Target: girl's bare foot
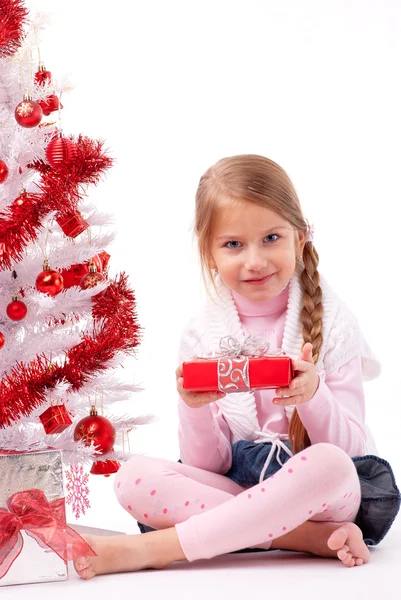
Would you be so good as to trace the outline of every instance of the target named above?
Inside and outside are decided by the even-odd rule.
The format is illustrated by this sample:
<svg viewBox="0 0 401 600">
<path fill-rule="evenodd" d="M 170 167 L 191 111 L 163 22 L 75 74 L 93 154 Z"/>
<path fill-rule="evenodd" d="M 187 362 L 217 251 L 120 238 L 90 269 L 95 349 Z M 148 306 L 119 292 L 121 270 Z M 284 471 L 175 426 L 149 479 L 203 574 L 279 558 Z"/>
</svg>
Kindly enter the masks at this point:
<svg viewBox="0 0 401 600">
<path fill-rule="evenodd" d="M 174 528 L 167 529 L 144 534 L 109 536 L 83 536 L 98 556 L 83 557 L 74 561 L 75 570 L 81 578 L 88 579 L 100 574 L 123 572 L 130 572 L 147 569 L 160 569 L 177 560 L 185 560 L 177 535 Z"/>
<path fill-rule="evenodd" d="M 330 558 L 338 558 L 347 566 L 359 566 L 369 561 L 370 557 L 370 553 L 363 540 L 362 532 L 358 526 L 350 522 L 337 523 L 333 522 L 322 522 L 309 520 L 305 522 L 298 527 L 287 534 L 273 540 L 271 547 L 273 549 L 291 550 L 301 552 L 308 552 L 315 555 Z"/>
<path fill-rule="evenodd" d="M 332 533 L 327 542 L 328 547 L 337 553 L 337 557 L 348 567 L 359 566 L 370 561 L 370 552 L 363 540 L 362 532 L 358 526 L 353 523 L 345 522 L 337 529 Z"/>
</svg>

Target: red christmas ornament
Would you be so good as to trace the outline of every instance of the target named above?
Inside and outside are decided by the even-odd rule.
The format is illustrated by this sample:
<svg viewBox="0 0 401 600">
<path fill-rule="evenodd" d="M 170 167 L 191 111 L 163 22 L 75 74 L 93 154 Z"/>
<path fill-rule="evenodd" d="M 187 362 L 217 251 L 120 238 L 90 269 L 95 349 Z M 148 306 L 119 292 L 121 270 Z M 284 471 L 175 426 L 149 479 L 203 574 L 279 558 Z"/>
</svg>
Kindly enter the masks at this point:
<svg viewBox="0 0 401 600">
<path fill-rule="evenodd" d="M 43 268 L 44 270 L 37 276 L 36 281 L 36 289 L 41 292 L 46 293 L 51 296 L 54 296 L 61 292 L 63 288 L 63 280 L 62 276 L 58 271 L 52 270 L 48 264 L 47 259 L 44 263 Z"/>
<path fill-rule="evenodd" d="M 14 296 L 12 302 L 7 305 L 6 312 L 10 319 L 16 321 L 22 320 L 27 314 L 27 307 L 25 303 L 21 301 L 19 301 L 17 296 Z"/>
<path fill-rule="evenodd" d="M 9 171 L 7 166 L 5 162 L 1 160 L 0 161 L 0 183 L 2 183 L 7 179 Z"/>
<path fill-rule="evenodd" d="M 80 282 L 80 287 L 85 290 L 85 289 L 89 289 L 94 287 L 98 284 L 102 282 L 107 281 L 103 274 L 97 271 L 96 265 L 92 262 L 90 262 L 89 267 L 89 272 L 83 276 Z M 95 296 L 98 297 L 104 295 L 105 291 L 104 289 Z"/>
<path fill-rule="evenodd" d="M 48 161 L 50 165 L 54 168 L 62 164 L 68 164 L 72 162 L 76 156 L 76 147 L 74 143 L 71 139 L 63 137 L 60 133 L 60 135 L 52 139 L 48 145 L 46 149 L 46 156 Z"/>
<path fill-rule="evenodd" d="M 45 116 L 48 116 L 53 112 L 63 108 L 63 106 L 56 95 L 55 94 L 51 94 L 46 98 L 44 99 L 39 101 L 39 103 L 42 109 Z"/>
<path fill-rule="evenodd" d="M 56 217 L 56 221 L 59 225 L 64 233 L 68 237 L 75 238 L 90 226 L 82 216 L 80 212 L 76 212 L 71 212 L 65 213 Z"/>
<path fill-rule="evenodd" d="M 27 191 L 23 188 L 20 192 L 19 197 L 14 200 L 13 205 L 19 207 L 23 205 L 27 195 L 26 192 Z"/>
<path fill-rule="evenodd" d="M 105 461 L 95 461 L 92 465 L 90 472 L 91 474 L 102 475 L 108 477 L 112 474 L 117 472 L 121 466 L 119 462 L 114 460 L 109 460 Z"/>
<path fill-rule="evenodd" d="M 64 404 L 59 405 L 51 406 L 45 411 L 39 417 L 45 430 L 46 434 L 53 434 L 60 433 L 72 424 L 72 421 L 66 408 Z"/>
<path fill-rule="evenodd" d="M 4 347 L 5 343 L 5 339 L 4 335 L 0 332 L 0 349 L 2 349 Z"/>
<path fill-rule="evenodd" d="M 46 81 L 47 82 L 51 83 L 51 72 L 46 70 L 46 69 L 43 63 L 41 61 L 38 66 L 38 70 L 35 74 L 35 81 L 40 85 L 44 85 Z"/>
<path fill-rule="evenodd" d="M 25 94 L 22 102 L 18 104 L 15 110 L 15 117 L 18 124 L 26 128 L 31 128 L 37 126 L 40 122 L 43 116 L 43 112 L 41 106 L 36 102 L 32 100 L 30 94 Z"/>
<path fill-rule="evenodd" d="M 96 449 L 102 454 L 109 452 L 113 447 L 115 440 L 115 428 L 109 420 L 102 416 L 98 415 L 95 407 L 91 407 L 90 416 L 84 418 L 77 423 L 74 433 L 74 440 L 77 441 L 82 440 L 87 447 L 93 441 Z"/>
</svg>

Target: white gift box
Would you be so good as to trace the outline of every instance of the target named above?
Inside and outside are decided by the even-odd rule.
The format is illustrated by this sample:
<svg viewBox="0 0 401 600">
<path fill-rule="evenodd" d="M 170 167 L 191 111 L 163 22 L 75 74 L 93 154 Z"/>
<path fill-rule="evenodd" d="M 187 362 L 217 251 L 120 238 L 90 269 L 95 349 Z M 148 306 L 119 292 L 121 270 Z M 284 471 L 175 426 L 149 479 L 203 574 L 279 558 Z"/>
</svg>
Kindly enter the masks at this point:
<svg viewBox="0 0 401 600">
<path fill-rule="evenodd" d="M 60 450 L 49 450 L 29 453 L 0 453 L 0 507 L 4 516 L 4 512 L 10 512 L 7 502 L 12 495 L 17 493 L 35 489 L 44 492 L 47 502 L 64 499 L 62 459 Z M 4 545 L 3 550 L 6 557 L 17 553 L 23 541 L 22 549 L 9 568 L 7 573 L 0 579 L 0 586 L 66 580 L 68 575 L 67 563 L 55 552 L 49 547 L 44 544 L 39 545 L 38 541 L 26 533 L 23 528 L 13 536 L 12 548 L 5 543 L 7 533 L 5 521 L 2 529 L 0 513 L 0 556 L 2 551 L 2 540 Z M 11 515 L 5 514 L 6 519 Z M 18 543 L 14 543 L 18 537 Z"/>
</svg>

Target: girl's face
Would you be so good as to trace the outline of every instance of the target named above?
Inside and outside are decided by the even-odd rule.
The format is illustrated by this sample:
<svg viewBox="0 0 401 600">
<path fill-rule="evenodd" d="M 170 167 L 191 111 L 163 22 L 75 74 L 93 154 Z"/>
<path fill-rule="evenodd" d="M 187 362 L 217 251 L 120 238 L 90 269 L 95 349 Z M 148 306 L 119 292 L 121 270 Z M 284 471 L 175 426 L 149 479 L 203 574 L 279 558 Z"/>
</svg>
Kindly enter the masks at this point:
<svg viewBox="0 0 401 600">
<path fill-rule="evenodd" d="M 211 243 L 212 267 L 217 269 L 224 283 L 231 289 L 247 299 L 255 301 L 266 301 L 281 292 L 293 275 L 296 265 L 296 258 L 301 256 L 306 237 L 304 232 L 295 230 L 291 224 L 272 210 L 250 203 L 234 206 L 220 215 L 214 229 Z"/>
</svg>

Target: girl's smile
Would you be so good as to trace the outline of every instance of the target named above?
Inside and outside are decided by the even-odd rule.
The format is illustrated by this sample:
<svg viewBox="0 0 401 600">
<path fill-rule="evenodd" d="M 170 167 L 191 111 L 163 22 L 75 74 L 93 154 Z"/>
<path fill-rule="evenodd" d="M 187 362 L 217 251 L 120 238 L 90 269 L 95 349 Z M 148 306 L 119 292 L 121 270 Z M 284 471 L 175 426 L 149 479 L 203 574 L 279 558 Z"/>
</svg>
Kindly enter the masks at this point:
<svg viewBox="0 0 401 600">
<path fill-rule="evenodd" d="M 263 285 L 269 281 L 273 277 L 274 273 L 270 274 L 263 277 L 250 279 L 244 280 L 245 283 L 252 285 L 260 286 Z"/>
</svg>

